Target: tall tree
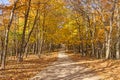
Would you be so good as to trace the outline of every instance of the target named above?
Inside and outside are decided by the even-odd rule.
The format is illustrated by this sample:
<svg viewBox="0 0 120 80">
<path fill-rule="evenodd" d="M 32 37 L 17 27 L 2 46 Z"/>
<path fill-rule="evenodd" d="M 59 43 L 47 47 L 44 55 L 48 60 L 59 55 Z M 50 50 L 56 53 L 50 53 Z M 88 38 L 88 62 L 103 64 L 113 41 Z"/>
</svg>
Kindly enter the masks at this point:
<svg viewBox="0 0 120 80">
<path fill-rule="evenodd" d="M 24 21 L 23 31 L 22 34 L 22 38 L 20 50 L 18 57 L 18 62 L 24 61 L 23 60 L 23 55 L 22 54 L 24 53 L 25 49 L 25 41 L 26 29 L 29 15 L 31 4 L 31 0 L 28 0 L 27 4 L 27 8 L 25 12 Z"/>
<path fill-rule="evenodd" d="M 5 69 L 6 57 L 8 48 L 9 34 L 12 23 L 14 15 L 15 10 L 18 2 L 18 0 L 15 0 L 13 8 L 12 8 L 10 17 L 8 25 L 5 33 L 5 37 L 4 48 L 3 52 L 1 65 L 1 69 Z"/>
</svg>

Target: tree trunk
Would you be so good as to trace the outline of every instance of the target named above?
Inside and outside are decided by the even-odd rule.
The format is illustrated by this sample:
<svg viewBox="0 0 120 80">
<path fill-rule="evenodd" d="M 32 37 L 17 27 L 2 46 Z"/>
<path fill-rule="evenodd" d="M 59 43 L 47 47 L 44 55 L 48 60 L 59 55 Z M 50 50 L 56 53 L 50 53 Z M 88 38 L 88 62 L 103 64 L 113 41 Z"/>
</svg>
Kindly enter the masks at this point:
<svg viewBox="0 0 120 80">
<path fill-rule="evenodd" d="M 109 31 L 107 40 L 106 45 L 106 59 L 109 59 L 110 57 L 110 52 L 111 40 L 112 27 L 112 19 L 110 19 L 110 31 Z M 106 37 L 107 37 L 107 36 L 106 35 Z"/>
<path fill-rule="evenodd" d="M 116 59 L 119 59 L 120 57 L 120 20 L 119 22 L 120 18 L 119 11 L 120 13 L 119 8 L 119 6 L 116 7 L 118 7 L 117 10 L 117 29 L 118 27 L 117 33 L 117 37 L 116 50 Z"/>
<path fill-rule="evenodd" d="M 8 48 L 9 34 L 10 28 L 13 20 L 14 12 L 15 11 L 18 0 L 16 0 L 14 3 L 13 9 L 12 9 L 9 23 L 8 24 L 5 34 L 5 38 L 4 47 L 3 54 L 2 58 L 1 69 L 5 69 L 6 59 L 7 52 Z"/>
<path fill-rule="evenodd" d="M 45 22 L 46 17 L 46 13 L 45 8 L 46 10 L 46 4 L 44 4 L 44 12 L 43 19 L 42 28 L 41 37 L 40 46 L 40 50 L 38 54 L 39 57 L 42 52 L 43 47 L 44 43 L 44 38 L 45 28 L 46 20 Z"/>
<path fill-rule="evenodd" d="M 106 44 L 106 59 L 109 59 L 110 55 L 110 44 L 111 42 L 110 35 L 111 37 L 110 33 Z"/>
<path fill-rule="evenodd" d="M 1 47 L 0 58 L 0 63 L 2 63 L 2 59 L 4 46 L 4 41 L 1 37 Z"/>
<path fill-rule="evenodd" d="M 113 9 L 110 15 L 110 30 L 108 34 L 108 39 L 106 45 L 106 58 L 107 60 L 110 56 L 110 52 L 111 54 L 110 50 L 111 42 L 111 37 L 113 24 L 114 15 L 114 11 L 116 7 L 116 0 L 114 0 L 113 6 L 112 9 Z"/>
<path fill-rule="evenodd" d="M 23 29 L 22 40 L 21 45 L 20 52 L 18 56 L 18 62 L 22 62 L 23 60 L 23 55 L 22 54 L 24 53 L 25 49 L 24 50 L 25 46 L 25 37 L 27 24 L 30 10 L 31 0 L 28 1 L 28 5 L 25 15 L 24 25 Z"/>
</svg>

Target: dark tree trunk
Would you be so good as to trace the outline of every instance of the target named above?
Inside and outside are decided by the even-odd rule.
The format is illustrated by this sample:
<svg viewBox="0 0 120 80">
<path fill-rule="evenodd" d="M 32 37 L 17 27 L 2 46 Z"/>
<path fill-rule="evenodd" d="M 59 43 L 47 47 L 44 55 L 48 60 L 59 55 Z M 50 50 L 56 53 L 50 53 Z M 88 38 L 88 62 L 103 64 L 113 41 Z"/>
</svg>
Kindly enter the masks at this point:
<svg viewBox="0 0 120 80">
<path fill-rule="evenodd" d="M 22 40 L 21 45 L 20 52 L 18 56 L 18 62 L 22 62 L 23 60 L 23 54 L 25 50 L 25 41 L 26 29 L 29 15 L 31 3 L 31 0 L 28 1 L 28 5 L 25 15 L 24 25 L 23 29 Z"/>
</svg>

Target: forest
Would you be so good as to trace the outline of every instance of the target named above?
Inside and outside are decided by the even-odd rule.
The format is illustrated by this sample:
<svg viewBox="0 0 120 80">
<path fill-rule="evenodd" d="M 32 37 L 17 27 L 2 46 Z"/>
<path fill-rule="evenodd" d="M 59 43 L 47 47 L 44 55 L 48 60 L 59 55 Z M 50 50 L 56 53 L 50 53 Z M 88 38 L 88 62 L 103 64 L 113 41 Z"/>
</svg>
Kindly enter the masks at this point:
<svg viewBox="0 0 120 80">
<path fill-rule="evenodd" d="M 67 52 L 71 52 L 74 54 L 78 54 L 84 57 L 94 58 L 98 60 L 102 59 L 103 60 L 119 60 L 120 58 L 120 1 L 118 0 L 7 0 L 8 3 L 6 5 L 4 0 L 0 0 L 0 65 L 1 63 L 0 71 L 2 70 L 6 70 L 6 66 L 8 62 L 9 62 L 11 57 L 14 58 L 14 62 L 16 62 L 16 64 L 22 64 L 30 55 L 37 56 L 37 58 L 41 58 L 41 55 L 47 53 L 47 54 L 59 51 L 59 49 L 63 48 Z M 118 80 L 116 79 L 108 79 L 111 80 Z M 48 80 L 46 79 L 41 79 L 44 80 Z M 67 79 L 62 79 L 65 80 Z"/>
</svg>

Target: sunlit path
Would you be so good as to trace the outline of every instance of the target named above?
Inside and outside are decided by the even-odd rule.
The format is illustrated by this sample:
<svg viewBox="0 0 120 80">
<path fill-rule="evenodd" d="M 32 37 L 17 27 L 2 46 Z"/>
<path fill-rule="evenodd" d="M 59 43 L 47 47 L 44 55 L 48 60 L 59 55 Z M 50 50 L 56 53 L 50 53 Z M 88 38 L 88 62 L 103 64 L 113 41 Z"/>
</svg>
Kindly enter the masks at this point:
<svg viewBox="0 0 120 80">
<path fill-rule="evenodd" d="M 58 60 L 49 66 L 49 67 L 42 71 L 34 77 L 29 80 L 101 80 L 102 78 L 103 77 L 99 76 L 90 69 L 79 65 L 75 62 L 72 61 L 64 52 L 65 51 L 60 51 L 58 56 Z"/>
</svg>

